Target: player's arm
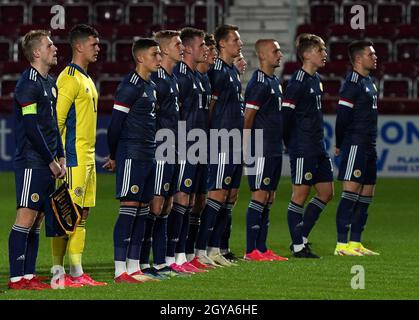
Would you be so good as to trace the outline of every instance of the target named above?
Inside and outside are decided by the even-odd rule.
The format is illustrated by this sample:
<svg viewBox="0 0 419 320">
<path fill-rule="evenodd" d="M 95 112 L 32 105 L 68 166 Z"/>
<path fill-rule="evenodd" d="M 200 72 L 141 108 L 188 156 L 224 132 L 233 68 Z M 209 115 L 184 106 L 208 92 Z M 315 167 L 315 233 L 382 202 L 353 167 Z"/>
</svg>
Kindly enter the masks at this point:
<svg viewBox="0 0 419 320">
<path fill-rule="evenodd" d="M 132 106 L 133 106 L 139 95 L 138 94 L 139 89 L 133 85 L 127 84 L 124 85 L 120 84 L 115 94 L 114 103 L 110 124 L 108 128 L 107 139 L 110 152 L 109 159 L 103 167 L 111 170 L 112 172 L 115 167 L 115 162 L 114 162 L 118 145 L 124 122 Z"/>
<path fill-rule="evenodd" d="M 292 129 L 294 123 L 295 111 L 297 105 L 301 97 L 302 92 L 303 88 L 301 82 L 295 81 L 290 81 L 285 91 L 284 97 L 281 110 L 282 111 L 283 127 L 283 137 L 284 145 L 287 149 Z"/>
<path fill-rule="evenodd" d="M 179 90 L 179 97 L 178 101 L 179 105 L 179 109 L 182 110 L 185 101 L 192 93 L 192 87 L 193 85 L 190 80 L 186 75 L 180 73 L 175 75 L 177 75 L 177 82 Z"/>
<path fill-rule="evenodd" d="M 225 76 L 221 69 L 220 70 L 210 69 L 212 70 L 208 71 L 208 76 L 210 80 L 211 88 L 211 100 L 209 104 L 209 116 L 210 122 L 217 102 L 224 87 L 225 87 L 225 83 L 229 83 L 225 80 Z"/>
<path fill-rule="evenodd" d="M 58 160 L 61 170 L 61 172 L 59 176 L 57 177 L 60 179 L 64 178 L 64 177 L 66 173 L 66 160 L 63 147 L 61 136 L 60 132 L 58 128 L 58 123 L 57 125 L 57 146 L 56 157 Z"/>
<path fill-rule="evenodd" d="M 39 99 L 39 88 L 34 81 L 30 81 L 26 85 L 21 87 L 16 93 L 16 98 L 22 108 L 22 113 L 25 133 L 33 148 L 39 153 L 41 157 L 49 166 L 53 174 L 56 179 L 60 174 L 60 167 L 54 159 L 53 155 L 49 149 L 48 146 L 40 129 L 37 118 L 37 102 Z"/>
<path fill-rule="evenodd" d="M 80 84 L 76 77 L 65 74 L 61 74 L 58 79 L 56 85 L 57 85 L 58 93 L 56 106 L 57 114 L 57 120 L 59 131 L 62 135 L 65 125 L 67 119 L 68 113 L 72 105 L 75 101 L 78 94 L 80 88 Z"/>
<path fill-rule="evenodd" d="M 268 87 L 263 83 L 257 82 L 247 86 L 245 94 L 245 103 L 244 124 L 243 141 L 243 145 L 244 157 L 249 157 L 248 151 L 249 151 L 250 136 L 250 132 L 253 126 L 254 120 L 257 113 L 263 105 L 267 97 Z"/>
<path fill-rule="evenodd" d="M 335 134 L 336 140 L 335 151 L 335 155 L 339 155 L 341 145 L 343 141 L 345 133 L 348 127 L 352 120 L 353 109 L 356 97 L 358 93 L 358 86 L 354 83 L 348 82 L 344 84 L 339 95 L 339 99 L 337 107 L 337 113 L 335 127 Z"/>
</svg>

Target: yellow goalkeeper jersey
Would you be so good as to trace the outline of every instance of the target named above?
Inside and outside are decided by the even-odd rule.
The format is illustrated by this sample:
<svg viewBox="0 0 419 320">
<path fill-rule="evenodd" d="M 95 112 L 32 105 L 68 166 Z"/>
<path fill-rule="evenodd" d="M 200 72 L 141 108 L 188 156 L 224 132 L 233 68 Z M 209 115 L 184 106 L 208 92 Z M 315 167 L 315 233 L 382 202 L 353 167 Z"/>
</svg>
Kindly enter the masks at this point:
<svg viewBox="0 0 419 320">
<path fill-rule="evenodd" d="M 87 73 L 78 65 L 71 63 L 60 73 L 56 83 L 58 90 L 58 94 L 56 107 L 57 113 L 57 120 L 63 143 L 67 161 L 67 166 L 72 167 L 80 165 L 95 164 L 95 152 L 98 96 L 94 83 Z"/>
</svg>

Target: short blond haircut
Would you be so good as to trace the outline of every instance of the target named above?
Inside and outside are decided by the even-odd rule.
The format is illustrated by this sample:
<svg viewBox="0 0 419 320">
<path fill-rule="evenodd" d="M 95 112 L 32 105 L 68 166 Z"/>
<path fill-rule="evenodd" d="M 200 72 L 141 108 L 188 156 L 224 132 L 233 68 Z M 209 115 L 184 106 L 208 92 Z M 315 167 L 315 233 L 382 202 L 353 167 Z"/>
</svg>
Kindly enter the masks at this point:
<svg viewBox="0 0 419 320">
<path fill-rule="evenodd" d="M 162 30 L 153 34 L 153 36 L 154 40 L 158 42 L 160 46 L 165 46 L 172 38 L 176 36 L 180 36 L 181 32 L 177 30 Z"/>
<path fill-rule="evenodd" d="M 30 30 L 23 38 L 21 44 L 23 53 L 29 62 L 34 62 L 33 51 L 40 46 L 43 37 L 49 37 L 50 35 L 50 31 L 46 30 Z"/>
<path fill-rule="evenodd" d="M 304 54 L 306 51 L 316 47 L 320 49 L 325 49 L 325 44 L 324 40 L 320 37 L 314 34 L 303 33 L 298 36 L 296 40 L 296 44 L 297 54 L 299 58 L 303 63 L 304 59 Z"/>
</svg>

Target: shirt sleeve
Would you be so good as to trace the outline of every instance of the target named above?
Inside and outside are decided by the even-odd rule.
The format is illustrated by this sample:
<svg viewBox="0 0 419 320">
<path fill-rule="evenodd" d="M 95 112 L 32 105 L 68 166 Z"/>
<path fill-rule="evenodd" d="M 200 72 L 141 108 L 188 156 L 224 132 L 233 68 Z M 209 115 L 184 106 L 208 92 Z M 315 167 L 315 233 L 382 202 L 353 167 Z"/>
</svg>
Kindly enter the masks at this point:
<svg viewBox="0 0 419 320">
<path fill-rule="evenodd" d="M 226 82 L 227 83 L 225 74 L 223 70 L 218 70 L 212 69 L 208 72 L 209 80 L 210 78 L 211 90 L 211 95 L 213 100 L 217 100 L 225 87 Z"/>
<path fill-rule="evenodd" d="M 290 81 L 285 91 L 281 109 L 282 113 L 283 123 L 283 138 L 284 144 L 287 148 L 293 124 L 295 115 L 295 108 L 299 101 L 300 101 L 303 87 L 301 82 L 295 81 Z"/>
<path fill-rule="evenodd" d="M 114 104 L 110 124 L 108 128 L 107 138 L 108 142 L 108 146 L 110 151 L 110 158 L 115 159 L 118 143 L 124 122 L 131 108 L 135 103 L 138 98 L 139 94 L 139 89 L 132 85 L 120 84 L 117 89 L 114 99 Z"/>
<path fill-rule="evenodd" d="M 247 86 L 245 93 L 245 106 L 246 108 L 250 108 L 255 110 L 259 110 L 262 107 L 269 97 L 270 92 L 268 87 L 265 83 L 259 82 L 254 82 L 254 83 Z"/>
<path fill-rule="evenodd" d="M 345 82 L 342 87 L 339 93 L 339 99 L 337 107 L 337 113 L 335 127 L 336 147 L 340 149 L 347 127 L 349 126 L 352 119 L 353 108 L 357 97 L 359 93 L 359 86 L 355 83 L 349 82 Z"/>
<path fill-rule="evenodd" d="M 35 81 L 28 81 L 23 85 L 19 86 L 16 91 L 15 96 L 22 109 L 23 120 L 24 126 L 25 134 L 36 152 L 38 152 L 43 160 L 48 164 L 53 161 L 53 156 L 49 149 L 41 131 L 38 124 L 37 117 L 37 103 L 39 99 L 39 91 L 40 89 L 38 85 Z"/>
<path fill-rule="evenodd" d="M 64 129 L 68 113 L 78 94 L 80 87 L 80 83 L 76 77 L 65 74 L 62 73 L 59 77 L 56 84 L 57 86 L 58 92 L 56 108 L 57 112 L 57 119 L 58 127 L 61 134 Z M 62 72 L 66 72 L 65 70 Z"/>
<path fill-rule="evenodd" d="M 191 90 L 192 88 L 190 79 L 185 75 L 181 74 L 178 74 L 177 77 L 177 81 L 179 88 L 179 99 L 181 109 L 182 107 L 187 99 L 187 98 L 191 96 Z"/>
</svg>

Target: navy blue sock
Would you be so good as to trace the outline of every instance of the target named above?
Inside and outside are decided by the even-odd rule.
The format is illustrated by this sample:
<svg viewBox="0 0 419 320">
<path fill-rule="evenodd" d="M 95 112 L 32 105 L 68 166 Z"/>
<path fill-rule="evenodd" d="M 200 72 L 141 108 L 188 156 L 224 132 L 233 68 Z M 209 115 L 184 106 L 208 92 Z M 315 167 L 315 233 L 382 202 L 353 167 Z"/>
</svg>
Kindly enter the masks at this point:
<svg viewBox="0 0 419 320">
<path fill-rule="evenodd" d="M 353 215 L 353 211 L 358 198 L 358 194 L 351 192 L 347 191 L 343 191 L 342 194 L 341 199 L 339 203 L 336 216 L 337 236 L 337 242 L 342 243 L 348 243 L 348 232 L 351 226 L 351 220 Z"/>
<path fill-rule="evenodd" d="M 9 258 L 10 276 L 11 278 L 15 277 L 24 276 L 25 256 L 27 244 L 27 240 L 30 229 L 26 228 L 15 225 L 13 225 L 9 237 Z"/>
<path fill-rule="evenodd" d="M 179 239 L 182 227 L 183 220 L 183 216 L 188 208 L 177 203 L 174 203 L 171 212 L 168 217 L 167 226 L 167 234 L 168 238 L 167 243 L 167 249 L 166 256 L 171 257 L 175 257 L 175 251 L 177 243 Z"/>
<path fill-rule="evenodd" d="M 250 253 L 256 249 L 256 243 L 260 230 L 261 220 L 261 216 L 264 210 L 264 204 L 254 200 L 251 200 L 248 207 L 247 211 L 246 220 L 246 253 Z"/>
<path fill-rule="evenodd" d="M 202 213 L 201 219 L 201 223 L 199 229 L 196 244 L 196 249 L 201 250 L 206 250 L 208 241 L 211 234 L 213 230 L 217 215 L 220 210 L 223 204 L 219 202 L 208 197 L 207 203 Z"/>
<path fill-rule="evenodd" d="M 299 245 L 303 244 L 302 231 L 303 219 L 304 207 L 297 204 L 292 201 L 291 200 L 288 206 L 288 212 L 287 217 L 290 235 L 291 235 L 292 243 L 295 245 Z"/>
<path fill-rule="evenodd" d="M 36 261 L 38 253 L 39 246 L 40 228 L 39 226 L 35 227 L 35 225 L 30 231 L 28 235 L 27 242 L 25 258 L 24 270 L 24 274 L 36 274 Z"/>
<path fill-rule="evenodd" d="M 234 203 L 227 203 L 224 205 L 224 209 L 226 213 L 226 221 L 224 230 L 221 236 L 220 247 L 221 251 L 228 251 L 229 249 L 229 241 L 231 233 L 232 227 L 232 212 L 234 205 Z"/>
<path fill-rule="evenodd" d="M 183 216 L 182 226 L 179 238 L 179 240 L 176 246 L 175 252 L 178 253 L 185 253 L 186 247 L 186 243 L 189 230 L 189 225 L 190 213 L 192 209 L 192 207 L 187 207 L 187 210 L 186 210 L 184 215 Z"/>
<path fill-rule="evenodd" d="M 350 240 L 356 242 L 361 242 L 361 235 L 365 228 L 366 223 L 368 218 L 368 208 L 372 201 L 372 197 L 368 196 L 360 196 L 355 206 L 354 211 L 351 228 L 351 235 Z"/>
<path fill-rule="evenodd" d="M 270 202 L 265 205 L 265 206 L 261 216 L 261 227 L 256 242 L 256 247 L 260 252 L 265 253 L 267 250 L 267 243 L 266 245 L 269 226 L 269 216 L 270 210 L 272 203 Z"/>
<path fill-rule="evenodd" d="M 223 206 L 220 210 L 217 215 L 216 220 L 213 231 L 212 232 L 209 239 L 208 245 L 209 247 L 220 248 L 221 238 L 226 228 L 227 220 L 227 212 L 225 208 L 225 206 Z"/>
<path fill-rule="evenodd" d="M 144 239 L 141 247 L 140 258 L 140 264 L 149 264 L 149 260 L 153 238 L 152 239 L 153 232 L 153 228 L 156 220 L 156 216 L 154 213 L 150 212 L 147 217 L 146 220 L 145 226 Z"/>
<path fill-rule="evenodd" d="M 165 263 L 166 252 L 167 246 L 167 228 L 168 214 L 162 214 L 159 216 L 157 216 L 154 226 L 153 233 L 153 239 L 152 243 L 153 253 L 153 265 L 160 265 Z"/>
<path fill-rule="evenodd" d="M 186 254 L 194 254 L 195 245 L 198 232 L 200 224 L 200 212 L 196 213 L 197 212 L 193 213 L 193 211 L 190 215 L 189 222 L 189 230 L 187 239 L 186 243 L 186 247 L 185 250 Z"/>
<path fill-rule="evenodd" d="M 302 229 L 303 237 L 308 238 L 309 235 L 319 217 L 321 213 L 324 209 L 326 205 L 326 203 L 315 197 L 313 197 L 307 206 L 304 213 L 303 220 L 303 225 Z"/>
<path fill-rule="evenodd" d="M 117 220 L 115 224 L 113 233 L 114 249 L 114 261 L 126 261 L 128 248 L 131 240 L 131 236 L 133 224 L 137 213 L 138 208 L 133 206 L 121 206 L 119 210 L 119 214 Z"/>
<path fill-rule="evenodd" d="M 133 260 L 139 260 L 140 255 L 141 247 L 144 237 L 146 220 L 150 210 L 149 205 L 145 207 L 139 207 L 132 227 L 131 239 L 130 244 L 128 250 L 127 258 Z"/>
</svg>

